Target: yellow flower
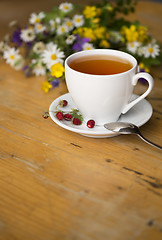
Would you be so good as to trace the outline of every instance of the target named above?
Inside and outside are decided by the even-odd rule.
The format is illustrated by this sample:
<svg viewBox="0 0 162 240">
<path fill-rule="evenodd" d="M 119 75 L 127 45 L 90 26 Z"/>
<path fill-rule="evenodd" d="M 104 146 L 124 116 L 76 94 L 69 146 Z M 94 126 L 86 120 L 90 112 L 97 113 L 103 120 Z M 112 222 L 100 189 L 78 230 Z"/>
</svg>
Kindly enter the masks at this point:
<svg viewBox="0 0 162 240">
<path fill-rule="evenodd" d="M 96 38 L 92 29 L 90 28 L 84 28 L 83 37 L 86 38 L 90 38 L 92 42 L 93 41 L 96 39 Z"/>
<path fill-rule="evenodd" d="M 93 28 L 89 28 L 85 27 L 83 28 L 82 26 L 81 28 L 75 29 L 76 30 L 72 33 L 75 34 L 79 34 L 80 37 L 85 38 L 90 38 L 91 42 L 92 41 L 96 40 L 96 38 L 92 29 Z"/>
<path fill-rule="evenodd" d="M 51 75 L 58 78 L 62 76 L 64 71 L 65 71 L 65 70 L 61 63 L 57 63 L 51 66 Z"/>
<path fill-rule="evenodd" d="M 73 31 L 73 34 L 78 34 L 82 37 L 83 36 L 84 28 L 80 27 L 79 27 Z"/>
<path fill-rule="evenodd" d="M 97 39 L 101 39 L 105 38 L 106 30 L 106 28 L 104 27 L 99 27 L 95 29 L 94 32 L 95 35 Z"/>
<path fill-rule="evenodd" d="M 93 21 L 91 22 L 96 24 L 100 22 L 100 18 L 95 18 L 92 20 Z"/>
<path fill-rule="evenodd" d="M 53 87 L 52 86 L 48 81 L 44 81 L 42 84 L 41 90 L 44 90 L 45 93 L 48 93 L 49 89 Z"/>
<path fill-rule="evenodd" d="M 141 42 L 145 42 L 143 41 L 148 40 L 147 29 L 147 28 L 143 26 L 139 26 L 131 25 L 130 28 L 128 28 L 124 26 L 121 31 L 121 34 L 123 34 L 128 42 L 134 42 L 136 41 Z"/>
<path fill-rule="evenodd" d="M 100 42 L 100 46 L 105 48 L 109 48 L 110 46 L 109 42 L 107 40 L 103 40 Z"/>
<path fill-rule="evenodd" d="M 123 28 L 121 32 L 121 33 L 125 35 L 127 41 L 129 42 L 133 42 L 138 40 L 139 35 L 137 29 L 135 25 L 131 25 L 130 28 L 124 27 Z"/>
<path fill-rule="evenodd" d="M 147 32 L 147 28 L 143 26 L 139 26 L 138 31 L 139 34 L 138 41 L 143 42 L 148 39 Z"/>
<path fill-rule="evenodd" d="M 140 69 L 144 69 L 145 72 L 149 73 L 150 72 L 149 68 L 145 66 L 143 62 L 139 63 L 139 65 Z"/>
<path fill-rule="evenodd" d="M 96 6 L 86 6 L 83 12 L 83 14 L 85 17 L 86 18 L 92 18 L 96 16 L 97 15 L 97 11 L 95 10 L 97 10 Z"/>
</svg>

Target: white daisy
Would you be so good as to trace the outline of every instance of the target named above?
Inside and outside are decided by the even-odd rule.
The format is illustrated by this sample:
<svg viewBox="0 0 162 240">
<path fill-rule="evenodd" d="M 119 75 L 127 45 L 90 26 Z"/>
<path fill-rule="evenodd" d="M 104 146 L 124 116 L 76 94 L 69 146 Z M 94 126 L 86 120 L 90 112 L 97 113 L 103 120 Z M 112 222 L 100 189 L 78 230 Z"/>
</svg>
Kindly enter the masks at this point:
<svg viewBox="0 0 162 240">
<path fill-rule="evenodd" d="M 45 31 L 46 29 L 46 28 L 43 24 L 39 23 L 35 24 L 35 29 L 36 33 L 40 33 Z"/>
<path fill-rule="evenodd" d="M 70 18 L 69 18 L 65 18 L 64 21 L 64 23 L 67 27 L 70 32 L 74 27 L 73 22 Z"/>
<path fill-rule="evenodd" d="M 64 34 L 68 32 L 68 27 L 64 24 L 60 26 L 58 26 L 57 30 L 57 34 L 60 35 Z"/>
<path fill-rule="evenodd" d="M 14 62 L 17 57 L 21 55 L 19 55 L 19 51 L 17 48 L 17 50 L 13 47 L 14 48 L 9 48 L 5 51 L 4 52 L 4 59 L 6 59 L 6 62 L 12 65 L 14 65 Z"/>
<path fill-rule="evenodd" d="M 4 59 L 6 59 L 6 62 L 12 66 L 15 70 L 19 70 L 23 68 L 21 67 L 23 67 L 25 62 L 23 57 L 19 54 L 19 50 L 17 50 L 14 48 L 12 48 L 8 47 L 7 50 L 4 51 Z"/>
<path fill-rule="evenodd" d="M 69 35 L 67 39 L 66 38 L 66 42 L 67 44 L 71 44 L 75 41 L 76 37 L 75 35 Z"/>
<path fill-rule="evenodd" d="M 121 41 L 122 41 L 122 34 L 121 36 L 120 32 L 116 31 L 111 31 L 110 34 L 110 41 L 114 42 L 112 43 L 117 43 Z"/>
<path fill-rule="evenodd" d="M 45 44 L 44 43 L 40 41 L 40 42 L 35 43 L 34 47 L 33 45 L 33 50 L 34 52 L 40 54 L 38 53 L 42 53 L 45 49 Z"/>
<path fill-rule="evenodd" d="M 84 19 L 83 15 L 74 15 L 73 19 L 73 23 L 75 27 L 79 27 L 83 25 L 84 23 Z"/>
<path fill-rule="evenodd" d="M 22 30 L 20 35 L 21 39 L 25 42 L 30 42 L 34 40 L 36 36 L 34 30 L 32 29 L 26 29 Z"/>
<path fill-rule="evenodd" d="M 153 44 L 152 43 L 148 44 L 148 45 L 144 47 L 144 52 L 143 53 L 145 58 L 153 57 L 154 58 L 159 55 L 160 49 L 158 44 Z"/>
<path fill-rule="evenodd" d="M 54 20 L 50 20 L 49 22 L 50 26 L 50 30 L 53 32 L 56 28 L 56 22 Z"/>
<path fill-rule="evenodd" d="M 127 50 L 130 52 L 135 54 L 136 53 L 138 48 L 141 44 L 140 42 L 134 41 L 135 42 L 131 42 L 127 44 Z"/>
<path fill-rule="evenodd" d="M 55 20 L 57 24 L 60 24 L 61 22 L 61 18 L 57 17 Z"/>
<path fill-rule="evenodd" d="M 56 63 L 63 63 L 63 58 L 65 57 L 64 52 L 60 50 L 57 46 L 58 45 L 52 45 L 54 46 L 49 48 L 51 49 L 47 50 L 44 50 L 43 54 L 42 55 L 43 64 L 44 62 L 49 70 L 53 64 L 54 65 Z"/>
<path fill-rule="evenodd" d="M 42 76 L 46 75 L 46 68 L 44 67 L 42 62 L 40 61 L 39 61 L 35 64 L 34 60 L 33 62 L 32 60 L 33 65 L 34 63 L 35 65 L 32 72 L 37 76 Z"/>
<path fill-rule="evenodd" d="M 64 12 L 67 13 L 73 9 L 73 5 L 70 3 L 64 2 L 66 3 L 62 3 L 59 5 L 59 9 Z"/>
<path fill-rule="evenodd" d="M 33 13 L 32 13 L 30 17 L 29 22 L 32 24 L 40 23 L 41 21 L 45 16 L 44 12 L 40 12 L 39 14 Z"/>
<path fill-rule="evenodd" d="M 15 58 L 15 59 L 11 66 L 16 70 L 22 70 L 23 66 L 24 66 L 25 62 L 24 58 L 20 55 L 17 55 Z"/>
<path fill-rule="evenodd" d="M 139 46 L 137 49 L 137 55 L 139 56 L 143 56 L 145 50 L 143 46 Z"/>
<path fill-rule="evenodd" d="M 82 47 L 83 50 L 89 50 L 94 49 L 94 48 L 93 44 L 89 43 L 84 43 Z"/>
<path fill-rule="evenodd" d="M 56 45 L 52 42 L 48 42 L 50 43 L 46 44 L 46 50 L 52 51 L 52 50 L 55 46 Z"/>
</svg>

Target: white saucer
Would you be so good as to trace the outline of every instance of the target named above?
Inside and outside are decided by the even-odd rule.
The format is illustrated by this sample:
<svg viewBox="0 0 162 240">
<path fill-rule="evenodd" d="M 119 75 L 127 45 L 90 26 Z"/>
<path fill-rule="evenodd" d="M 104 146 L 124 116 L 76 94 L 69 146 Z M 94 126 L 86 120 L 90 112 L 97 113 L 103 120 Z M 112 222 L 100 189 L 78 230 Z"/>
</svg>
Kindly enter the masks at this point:
<svg viewBox="0 0 162 240">
<path fill-rule="evenodd" d="M 119 135 L 118 133 L 114 133 L 106 129 L 103 125 L 99 126 L 95 126 L 95 127 L 91 129 L 86 126 L 86 122 L 83 121 L 82 125 L 73 125 L 71 121 L 62 120 L 58 120 L 56 116 L 55 115 L 54 111 L 56 111 L 56 107 L 58 106 L 60 100 L 66 100 L 68 101 L 68 105 L 66 107 L 62 108 L 59 107 L 60 110 L 66 111 L 70 111 L 76 107 L 73 101 L 72 100 L 70 93 L 67 93 L 63 95 L 54 100 L 51 104 L 49 108 L 49 113 L 52 120 L 57 124 L 63 128 L 76 133 L 89 137 L 98 138 L 102 138 L 111 137 Z M 138 126 L 139 127 L 146 123 L 150 118 L 152 114 L 152 107 L 150 103 L 145 99 L 143 99 L 124 115 L 121 115 L 118 121 L 123 122 L 129 122 L 134 124 Z M 131 100 L 133 100 L 139 96 L 134 94 L 133 93 Z"/>
</svg>

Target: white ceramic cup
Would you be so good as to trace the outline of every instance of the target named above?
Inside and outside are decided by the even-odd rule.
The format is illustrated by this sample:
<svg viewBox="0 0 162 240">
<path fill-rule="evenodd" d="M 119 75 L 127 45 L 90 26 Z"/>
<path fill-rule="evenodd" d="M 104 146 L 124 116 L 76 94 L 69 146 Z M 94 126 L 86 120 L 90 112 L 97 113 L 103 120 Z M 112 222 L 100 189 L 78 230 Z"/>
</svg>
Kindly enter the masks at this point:
<svg viewBox="0 0 162 240">
<path fill-rule="evenodd" d="M 69 56 L 65 61 L 65 76 L 67 87 L 72 98 L 78 109 L 83 116 L 85 121 L 92 119 L 96 121 L 96 125 L 102 125 L 108 122 L 112 122 L 117 121 L 122 112 L 123 115 L 129 110 L 136 104 L 143 99 L 149 94 L 153 87 L 153 79 L 150 74 L 146 73 L 137 73 L 137 62 L 135 58 L 129 54 L 121 51 L 106 49 L 96 49 L 92 50 L 81 51 L 76 53 Z M 94 55 L 113 56 L 127 60 L 132 64 L 132 68 L 128 71 L 117 74 L 107 75 L 96 75 L 83 73 L 72 69 L 69 65 L 72 61 L 81 57 L 88 56 L 96 56 Z M 136 100 L 129 102 L 133 92 L 134 86 L 136 85 L 139 78 L 145 78 L 148 82 L 148 89 L 140 96 Z"/>
</svg>

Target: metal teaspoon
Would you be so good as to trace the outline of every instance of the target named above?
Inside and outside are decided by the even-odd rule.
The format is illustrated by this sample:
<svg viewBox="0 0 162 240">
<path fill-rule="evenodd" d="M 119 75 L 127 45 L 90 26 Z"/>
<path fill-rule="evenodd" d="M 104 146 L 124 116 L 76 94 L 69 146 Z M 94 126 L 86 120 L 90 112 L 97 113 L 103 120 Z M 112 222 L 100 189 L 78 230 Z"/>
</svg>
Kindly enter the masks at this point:
<svg viewBox="0 0 162 240">
<path fill-rule="evenodd" d="M 104 124 L 104 127 L 107 129 L 117 133 L 126 134 L 136 134 L 143 140 L 147 143 L 162 150 L 162 147 L 154 143 L 149 140 L 146 139 L 141 133 L 138 127 L 135 125 L 131 123 L 123 122 L 111 122 L 113 123 L 108 123 Z"/>
</svg>

